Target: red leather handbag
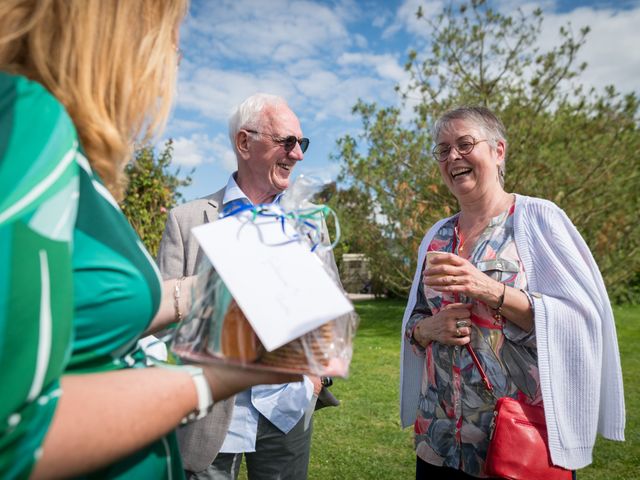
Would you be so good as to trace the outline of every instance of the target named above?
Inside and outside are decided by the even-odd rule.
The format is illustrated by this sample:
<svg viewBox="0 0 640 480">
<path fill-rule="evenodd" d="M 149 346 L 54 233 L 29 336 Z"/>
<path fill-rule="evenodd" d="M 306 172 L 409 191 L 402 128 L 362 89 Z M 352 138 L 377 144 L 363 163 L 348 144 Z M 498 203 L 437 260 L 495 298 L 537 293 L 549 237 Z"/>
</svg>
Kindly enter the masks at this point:
<svg viewBox="0 0 640 480">
<path fill-rule="evenodd" d="M 572 471 L 552 465 L 548 445 L 546 423 L 543 407 L 525 404 L 509 397 L 498 398 L 495 408 L 490 435 L 490 442 L 485 463 L 485 472 L 488 476 L 516 480 L 542 479 L 549 480 L 572 480 Z M 467 343 L 467 348 L 477 368 L 488 391 L 493 394 L 493 388 L 472 347 Z"/>
</svg>

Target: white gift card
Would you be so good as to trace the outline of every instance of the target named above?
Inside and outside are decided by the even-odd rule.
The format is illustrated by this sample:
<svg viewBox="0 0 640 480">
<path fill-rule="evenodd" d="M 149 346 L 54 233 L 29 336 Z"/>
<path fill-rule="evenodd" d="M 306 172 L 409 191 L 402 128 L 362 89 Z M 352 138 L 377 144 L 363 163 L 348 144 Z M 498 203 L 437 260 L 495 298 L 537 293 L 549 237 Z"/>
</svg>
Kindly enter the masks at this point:
<svg viewBox="0 0 640 480">
<path fill-rule="evenodd" d="M 294 230 L 286 222 L 287 234 L 283 231 L 283 225 L 272 217 L 258 216 L 252 221 L 242 216 L 231 216 L 214 222 L 195 227 L 192 231 L 207 256 L 242 310 L 266 349 L 271 351 L 339 316 L 352 311 L 353 306 L 322 266 L 321 261 L 306 244 L 291 240 Z"/>
</svg>

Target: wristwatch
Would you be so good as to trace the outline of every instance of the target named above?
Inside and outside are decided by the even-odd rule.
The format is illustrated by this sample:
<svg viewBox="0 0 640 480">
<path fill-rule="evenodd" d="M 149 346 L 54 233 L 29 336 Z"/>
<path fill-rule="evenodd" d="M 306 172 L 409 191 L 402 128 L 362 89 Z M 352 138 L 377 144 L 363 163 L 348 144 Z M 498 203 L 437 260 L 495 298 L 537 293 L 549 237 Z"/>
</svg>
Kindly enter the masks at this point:
<svg viewBox="0 0 640 480">
<path fill-rule="evenodd" d="M 213 408 L 214 402 L 209 384 L 201 367 L 193 365 L 175 365 L 164 363 L 156 363 L 157 367 L 169 370 L 181 371 L 189 373 L 196 389 L 198 401 L 198 406 L 190 413 L 181 420 L 181 424 L 186 424 L 204 418 Z"/>
<path fill-rule="evenodd" d="M 184 424 L 199 420 L 203 418 L 210 413 L 213 407 L 214 403 L 212 396 L 210 387 L 202 369 L 199 367 L 191 365 L 184 365 L 177 368 L 186 371 L 190 374 L 197 392 L 198 400 L 198 407 L 182 419 L 181 423 Z"/>
</svg>

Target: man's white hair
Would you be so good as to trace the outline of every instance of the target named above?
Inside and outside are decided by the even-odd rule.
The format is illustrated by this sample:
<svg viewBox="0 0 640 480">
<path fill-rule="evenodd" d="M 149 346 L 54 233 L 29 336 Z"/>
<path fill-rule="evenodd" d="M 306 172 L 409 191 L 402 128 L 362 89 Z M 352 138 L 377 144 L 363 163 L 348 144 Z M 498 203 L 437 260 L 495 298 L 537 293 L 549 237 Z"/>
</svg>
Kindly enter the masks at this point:
<svg viewBox="0 0 640 480">
<path fill-rule="evenodd" d="M 262 114 L 265 107 L 272 107 L 287 106 L 287 102 L 282 97 L 275 95 L 263 93 L 257 93 L 250 96 L 237 106 L 228 121 L 228 131 L 230 140 L 235 153 L 237 154 L 235 140 L 238 133 L 241 129 L 248 129 L 261 131 L 264 118 Z"/>
</svg>

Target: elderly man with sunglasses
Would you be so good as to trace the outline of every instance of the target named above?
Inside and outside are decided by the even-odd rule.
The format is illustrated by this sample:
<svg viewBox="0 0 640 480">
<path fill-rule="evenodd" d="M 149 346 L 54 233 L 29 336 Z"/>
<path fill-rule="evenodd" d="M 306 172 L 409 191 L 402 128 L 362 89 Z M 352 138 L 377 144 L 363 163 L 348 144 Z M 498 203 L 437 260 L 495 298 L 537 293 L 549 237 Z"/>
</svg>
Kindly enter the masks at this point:
<svg viewBox="0 0 640 480">
<path fill-rule="evenodd" d="M 305 378 L 303 382 L 279 385 L 258 386 L 239 394 L 233 399 L 216 404 L 211 414 L 199 421 L 181 428 L 178 435 L 184 465 L 189 479 L 237 479 L 243 453 L 246 459 L 248 475 L 251 480 L 274 479 L 303 479 L 307 477 L 311 437 L 311 424 L 305 425 L 305 412 L 309 409 L 312 396 L 321 390 L 320 378 Z M 299 120 L 281 97 L 264 94 L 255 94 L 241 103 L 229 119 L 229 135 L 237 160 L 238 169 L 229 179 L 225 187 L 209 196 L 178 206 L 170 212 L 159 250 L 158 263 L 164 278 L 178 278 L 194 274 L 202 252 L 189 230 L 200 224 L 217 220 L 220 214 L 231 211 L 241 205 L 278 202 L 283 192 L 288 188 L 293 168 L 303 157 L 310 141 L 303 137 Z"/>
</svg>

